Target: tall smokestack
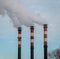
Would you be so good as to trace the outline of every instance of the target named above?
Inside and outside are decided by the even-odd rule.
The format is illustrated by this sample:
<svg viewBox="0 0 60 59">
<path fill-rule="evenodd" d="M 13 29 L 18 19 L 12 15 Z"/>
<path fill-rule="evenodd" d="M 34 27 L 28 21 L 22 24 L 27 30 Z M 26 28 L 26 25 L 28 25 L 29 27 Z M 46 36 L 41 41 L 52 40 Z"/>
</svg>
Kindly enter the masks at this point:
<svg viewBox="0 0 60 59">
<path fill-rule="evenodd" d="M 21 27 L 18 27 L 18 59 L 21 59 Z"/>
<path fill-rule="evenodd" d="M 30 35 L 31 43 L 31 59 L 34 59 L 34 26 L 31 26 L 30 29 L 31 37 Z"/>
<path fill-rule="evenodd" d="M 44 24 L 44 59 L 47 59 L 47 24 Z"/>
</svg>

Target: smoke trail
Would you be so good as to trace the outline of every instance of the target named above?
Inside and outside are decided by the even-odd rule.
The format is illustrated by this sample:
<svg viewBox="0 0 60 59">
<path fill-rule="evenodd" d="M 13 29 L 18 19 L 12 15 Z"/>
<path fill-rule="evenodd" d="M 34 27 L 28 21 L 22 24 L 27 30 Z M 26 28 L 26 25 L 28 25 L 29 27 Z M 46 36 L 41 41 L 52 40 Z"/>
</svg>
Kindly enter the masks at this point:
<svg viewBox="0 0 60 59">
<path fill-rule="evenodd" d="M 18 27 L 22 25 L 29 26 L 34 25 L 34 23 L 41 24 L 46 24 L 46 21 L 44 20 L 40 17 L 39 17 L 32 13 L 27 10 L 26 9 L 20 2 L 19 4 L 19 0 L 0 0 L 0 13 L 2 16 L 5 12 L 6 10 L 8 15 L 12 20 L 13 22 L 15 27 Z"/>
</svg>

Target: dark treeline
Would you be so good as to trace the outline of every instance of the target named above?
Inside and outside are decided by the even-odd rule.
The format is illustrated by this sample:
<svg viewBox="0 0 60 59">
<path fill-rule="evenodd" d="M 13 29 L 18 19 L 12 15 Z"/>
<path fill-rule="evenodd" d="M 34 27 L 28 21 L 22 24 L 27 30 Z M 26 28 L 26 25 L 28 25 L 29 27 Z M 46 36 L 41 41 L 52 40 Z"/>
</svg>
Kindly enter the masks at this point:
<svg viewBox="0 0 60 59">
<path fill-rule="evenodd" d="M 59 49 L 55 49 L 54 51 L 48 53 L 48 59 L 60 59 L 60 48 L 57 48 Z"/>
</svg>

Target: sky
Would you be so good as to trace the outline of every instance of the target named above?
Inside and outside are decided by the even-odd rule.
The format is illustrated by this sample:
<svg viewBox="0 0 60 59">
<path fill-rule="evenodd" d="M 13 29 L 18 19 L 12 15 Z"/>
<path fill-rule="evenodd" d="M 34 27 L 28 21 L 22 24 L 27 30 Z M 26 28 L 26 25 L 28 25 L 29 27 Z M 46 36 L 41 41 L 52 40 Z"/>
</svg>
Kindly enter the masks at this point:
<svg viewBox="0 0 60 59">
<path fill-rule="evenodd" d="M 20 0 L 20 3 L 26 7 L 28 11 L 33 12 L 39 16 L 43 17 L 48 23 L 48 52 L 55 50 L 55 49 L 60 47 L 60 26 L 59 28 L 60 24 L 60 0 L 32 0 L 34 1 L 30 0 Z M 17 37 L 18 35 L 17 28 L 14 27 L 13 23 L 7 14 L 4 14 L 2 17 L 0 14 L 0 59 L 17 59 L 18 57 L 18 47 L 17 49 L 18 41 Z M 35 27 L 35 39 L 34 40 L 35 44 L 35 48 L 34 46 L 35 50 L 34 49 L 35 53 L 34 58 L 37 59 L 43 59 L 44 58 L 43 55 L 44 57 L 43 52 L 44 54 L 43 47 L 43 39 L 44 41 L 43 34 L 43 26 L 39 25 L 35 23 L 34 25 Z M 30 59 L 30 41 L 29 36 L 30 38 L 29 34 L 30 36 L 29 27 L 23 26 L 22 27 L 22 59 Z"/>
</svg>

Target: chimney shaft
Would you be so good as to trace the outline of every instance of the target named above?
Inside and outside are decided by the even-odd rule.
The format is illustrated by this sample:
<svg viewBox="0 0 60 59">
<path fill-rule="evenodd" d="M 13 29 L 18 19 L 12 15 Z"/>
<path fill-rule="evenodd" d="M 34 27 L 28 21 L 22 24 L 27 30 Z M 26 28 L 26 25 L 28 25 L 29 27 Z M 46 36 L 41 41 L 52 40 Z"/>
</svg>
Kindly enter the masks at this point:
<svg viewBox="0 0 60 59">
<path fill-rule="evenodd" d="M 30 31 L 31 37 L 30 35 L 31 43 L 31 59 L 34 59 L 34 26 L 32 26 L 30 27 Z"/>
<path fill-rule="evenodd" d="M 18 27 L 18 59 L 21 59 L 21 27 Z"/>
<path fill-rule="evenodd" d="M 47 24 L 44 24 L 44 59 L 47 59 Z"/>
</svg>

